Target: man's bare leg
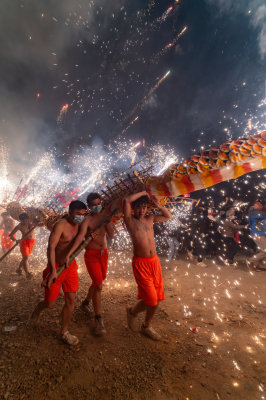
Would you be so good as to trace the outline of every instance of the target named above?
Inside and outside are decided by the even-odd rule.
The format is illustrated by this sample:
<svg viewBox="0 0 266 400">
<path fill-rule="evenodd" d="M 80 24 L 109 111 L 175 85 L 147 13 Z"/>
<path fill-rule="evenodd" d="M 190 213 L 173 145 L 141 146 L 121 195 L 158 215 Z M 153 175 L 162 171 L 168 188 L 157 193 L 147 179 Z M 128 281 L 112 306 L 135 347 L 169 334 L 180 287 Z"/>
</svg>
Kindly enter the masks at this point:
<svg viewBox="0 0 266 400">
<path fill-rule="evenodd" d="M 20 262 L 19 266 L 16 271 L 17 274 L 21 275 L 22 274 L 23 262 L 23 257 L 22 260 Z"/>
<path fill-rule="evenodd" d="M 147 327 L 149 326 L 152 319 L 155 313 L 158 306 L 159 305 L 154 306 L 150 306 L 146 305 L 146 314 L 145 319 L 144 326 Z"/>
<path fill-rule="evenodd" d="M 72 317 L 74 309 L 75 297 L 75 293 L 65 293 L 65 303 L 62 310 L 62 315 L 61 313 L 62 318 L 61 333 L 64 334 L 67 330 L 68 332 L 68 327 Z"/>
<path fill-rule="evenodd" d="M 32 275 L 29 271 L 29 260 L 28 262 L 29 257 L 28 256 L 24 256 L 23 259 L 23 264 L 22 262 L 23 268 L 24 270 L 27 278 L 29 279 L 33 276 Z"/>
<path fill-rule="evenodd" d="M 101 285 L 95 286 L 94 287 L 93 297 L 92 298 L 93 306 L 95 314 L 95 321 L 94 334 L 98 336 L 102 335 L 106 333 L 106 329 L 105 329 L 101 314 L 101 301 L 102 287 L 102 283 Z"/>
<path fill-rule="evenodd" d="M 135 306 L 130 309 L 131 314 L 135 316 L 139 313 L 142 312 L 143 312 L 147 309 L 147 305 L 142 301 L 144 300 L 139 300 L 135 305 Z"/>
<path fill-rule="evenodd" d="M 101 301 L 102 285 L 98 285 L 93 287 L 93 294 L 92 299 L 94 311 L 96 316 L 99 315 L 101 315 Z"/>
<path fill-rule="evenodd" d="M 90 285 L 87 295 L 87 297 L 83 300 L 81 305 L 84 311 L 90 316 L 94 315 L 93 314 L 92 300 L 94 293 L 94 287 L 91 283 L 91 287 Z"/>
<path fill-rule="evenodd" d="M 141 327 L 141 332 L 145 335 L 152 339 L 157 341 L 162 339 L 160 335 L 154 329 L 150 324 L 153 317 L 156 311 L 158 305 L 154 306 L 151 306 L 147 305 L 146 308 L 146 312 L 144 325 L 143 323 Z"/>
<path fill-rule="evenodd" d="M 61 317 L 62 315 L 61 333 L 63 341 L 70 345 L 76 345 L 80 342 L 76 336 L 70 334 L 68 330 L 69 324 L 72 318 L 73 313 L 74 309 L 75 299 L 75 293 L 71 292 L 67 292 L 69 293 L 65 293 L 65 303 L 62 310 Z"/>
<path fill-rule="evenodd" d="M 29 265 L 28 261 L 28 257 L 26 256 L 24 257 L 23 258 L 22 263 L 24 271 L 25 271 L 26 275 L 29 273 L 28 267 Z"/>
<path fill-rule="evenodd" d="M 133 331 L 136 332 L 137 330 L 136 315 L 146 310 L 145 320 L 141 327 L 141 332 L 147 336 L 154 340 L 161 340 L 161 336 L 150 326 L 151 321 L 155 313 L 158 306 L 158 305 L 154 306 L 150 306 L 146 304 L 141 300 L 139 300 L 133 308 L 128 308 L 127 311 L 127 319 L 129 328 Z"/>
<path fill-rule="evenodd" d="M 95 286 L 91 285 L 88 291 L 88 293 L 86 299 L 88 302 L 92 301 L 93 296 L 94 292 L 94 287 Z"/>
<path fill-rule="evenodd" d="M 127 317 L 128 327 L 134 332 L 138 331 L 138 326 L 137 322 L 136 317 L 139 313 L 143 312 L 147 309 L 147 305 L 142 301 L 144 300 L 139 300 L 135 305 L 134 307 L 127 307 L 126 311 L 127 313 Z"/>
<path fill-rule="evenodd" d="M 134 307 L 130 309 L 130 313 L 134 316 L 137 316 L 137 314 L 146 310 L 146 312 L 144 326 L 147 327 L 149 326 L 152 319 L 155 313 L 158 306 L 159 305 L 153 306 L 149 306 L 144 303 L 143 300 L 139 300 Z"/>
</svg>

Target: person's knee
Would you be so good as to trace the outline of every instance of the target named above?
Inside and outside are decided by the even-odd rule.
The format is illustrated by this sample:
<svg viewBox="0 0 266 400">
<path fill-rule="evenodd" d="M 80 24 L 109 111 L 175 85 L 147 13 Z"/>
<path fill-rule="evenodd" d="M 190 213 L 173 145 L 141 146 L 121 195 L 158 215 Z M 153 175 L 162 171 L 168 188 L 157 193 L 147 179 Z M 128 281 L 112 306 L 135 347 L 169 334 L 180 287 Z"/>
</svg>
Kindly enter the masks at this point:
<svg viewBox="0 0 266 400">
<path fill-rule="evenodd" d="M 54 307 L 55 301 L 54 299 L 54 301 L 50 301 L 49 303 L 49 301 L 45 301 L 45 306 L 50 309 L 52 309 Z"/>
<path fill-rule="evenodd" d="M 145 303 L 147 307 L 152 308 L 156 308 L 158 305 L 158 299 L 156 294 L 152 294 L 154 295 L 150 295 L 146 302 L 143 303 Z"/>
<path fill-rule="evenodd" d="M 102 284 L 98 285 L 93 286 L 95 287 L 95 291 L 97 292 L 101 292 L 102 290 Z"/>
<path fill-rule="evenodd" d="M 74 307 L 75 300 L 75 296 L 65 296 L 65 302 L 66 306 L 70 308 Z"/>
</svg>

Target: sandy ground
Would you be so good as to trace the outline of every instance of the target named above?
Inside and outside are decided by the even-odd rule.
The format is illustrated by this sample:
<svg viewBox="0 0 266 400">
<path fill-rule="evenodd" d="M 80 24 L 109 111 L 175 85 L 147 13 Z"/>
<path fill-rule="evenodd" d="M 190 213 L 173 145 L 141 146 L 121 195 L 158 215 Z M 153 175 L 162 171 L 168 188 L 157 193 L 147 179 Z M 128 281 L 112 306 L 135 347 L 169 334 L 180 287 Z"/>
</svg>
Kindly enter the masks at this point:
<svg viewBox="0 0 266 400">
<path fill-rule="evenodd" d="M 132 272 L 129 253 L 110 252 L 109 274 L 103 290 L 104 319 L 107 330 L 106 337 L 96 338 L 91 335 L 92 322 L 80 308 L 81 301 L 85 296 L 90 281 L 82 259 L 79 257 L 80 289 L 77 296 L 75 313 L 70 331 L 79 337 L 81 343 L 76 349 L 63 344 L 58 336 L 60 312 L 63 302 L 63 295 L 61 294 L 54 309 L 43 314 L 38 327 L 28 326 L 27 321 L 34 307 L 43 296 L 40 288 L 41 272 L 45 263 L 38 258 L 38 251 L 36 248 L 32 257 L 33 280 L 29 281 L 14 273 L 19 259 L 19 253 L 11 255 L 0 266 L 0 311 L 1 315 L 0 350 L 0 387 L 1 399 L 61 400 L 66 399 L 80 400 L 99 399 L 163 399 L 188 400 L 264 399 L 266 383 L 265 357 L 266 335 L 266 313 L 265 272 L 249 273 L 240 257 L 238 269 L 224 267 L 214 260 L 207 259 L 208 268 L 204 269 L 186 260 L 184 256 L 170 263 L 162 259 L 166 300 L 162 302 L 152 325 L 163 335 L 163 342 L 154 342 L 140 334 L 129 331 L 126 322 L 125 307 L 135 301 L 137 291 Z M 17 327 L 12 332 L 5 332 L 9 327 Z"/>
</svg>

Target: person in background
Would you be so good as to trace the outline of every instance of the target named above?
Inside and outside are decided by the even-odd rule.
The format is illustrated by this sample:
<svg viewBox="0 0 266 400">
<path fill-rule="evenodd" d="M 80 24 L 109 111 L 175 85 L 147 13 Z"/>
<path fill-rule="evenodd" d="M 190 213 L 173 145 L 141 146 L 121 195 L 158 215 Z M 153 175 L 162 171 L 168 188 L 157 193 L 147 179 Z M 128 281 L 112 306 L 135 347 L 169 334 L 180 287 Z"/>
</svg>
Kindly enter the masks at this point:
<svg viewBox="0 0 266 400">
<path fill-rule="evenodd" d="M 34 233 L 34 229 L 33 229 L 36 225 L 32 222 L 29 216 L 25 213 L 21 213 L 19 216 L 20 223 L 13 229 L 9 236 L 11 240 L 16 241 L 20 244 L 20 250 L 22 257 L 18 268 L 15 272 L 20 275 L 22 274 L 22 269 L 24 269 L 27 279 L 31 279 L 33 274 L 29 272 L 29 258 L 34 248 L 35 242 Z M 21 240 L 16 240 L 15 235 L 19 230 L 24 238 Z"/>
<path fill-rule="evenodd" d="M 248 225 L 239 225 L 234 223 L 233 221 L 235 217 L 233 211 L 227 213 L 226 219 L 222 222 L 220 227 L 219 228 L 221 232 L 223 245 L 222 254 L 223 257 L 221 257 L 222 261 L 226 264 L 234 264 L 234 258 L 237 252 L 238 248 L 238 244 L 236 240 L 235 233 L 239 230 L 248 228 Z"/>
<path fill-rule="evenodd" d="M 1 243 L 2 249 L 4 254 L 9 250 L 10 250 L 15 243 L 15 241 L 14 243 L 15 237 L 13 241 L 9 236 L 10 232 L 14 229 L 15 223 L 15 222 L 11 217 L 8 212 L 4 212 L 1 214 L 2 220 L 2 221 L 0 225 L 0 230 L 2 230 Z"/>
</svg>

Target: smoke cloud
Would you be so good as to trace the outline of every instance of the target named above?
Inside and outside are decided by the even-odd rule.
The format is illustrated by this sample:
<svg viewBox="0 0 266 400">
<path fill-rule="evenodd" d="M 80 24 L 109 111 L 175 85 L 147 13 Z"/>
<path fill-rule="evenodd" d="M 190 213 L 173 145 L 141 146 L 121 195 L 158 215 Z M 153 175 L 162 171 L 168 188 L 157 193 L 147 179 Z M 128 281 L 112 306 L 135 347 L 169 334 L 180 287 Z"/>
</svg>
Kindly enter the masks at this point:
<svg viewBox="0 0 266 400">
<path fill-rule="evenodd" d="M 236 1 L 232 0 L 206 0 L 209 4 L 213 5 L 220 14 L 239 14 L 248 15 L 250 19 L 250 25 L 256 29 L 257 33 L 257 41 L 260 54 L 262 59 L 264 59 L 266 52 L 266 4 L 264 0 L 240 0 Z"/>
</svg>

